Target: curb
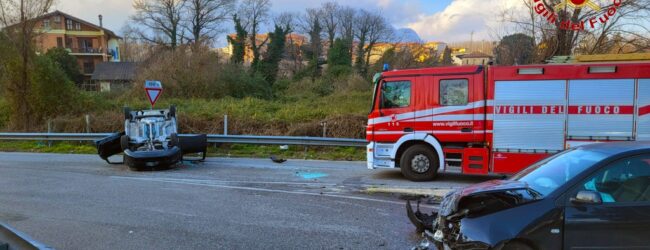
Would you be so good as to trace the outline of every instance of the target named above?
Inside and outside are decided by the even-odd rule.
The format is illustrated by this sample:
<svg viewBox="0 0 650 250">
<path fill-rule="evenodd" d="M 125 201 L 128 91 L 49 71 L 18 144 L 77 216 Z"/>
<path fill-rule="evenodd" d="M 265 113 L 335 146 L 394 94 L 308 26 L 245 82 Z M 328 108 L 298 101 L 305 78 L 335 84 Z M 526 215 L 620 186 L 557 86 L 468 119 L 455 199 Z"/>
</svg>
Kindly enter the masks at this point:
<svg viewBox="0 0 650 250">
<path fill-rule="evenodd" d="M 445 195 L 454 189 L 446 189 L 442 188 L 438 189 L 414 188 L 401 188 L 379 187 L 369 187 L 362 190 L 363 193 L 370 194 L 388 194 L 392 195 L 415 196 L 422 196 L 435 199 L 436 200 L 441 200 Z"/>
</svg>

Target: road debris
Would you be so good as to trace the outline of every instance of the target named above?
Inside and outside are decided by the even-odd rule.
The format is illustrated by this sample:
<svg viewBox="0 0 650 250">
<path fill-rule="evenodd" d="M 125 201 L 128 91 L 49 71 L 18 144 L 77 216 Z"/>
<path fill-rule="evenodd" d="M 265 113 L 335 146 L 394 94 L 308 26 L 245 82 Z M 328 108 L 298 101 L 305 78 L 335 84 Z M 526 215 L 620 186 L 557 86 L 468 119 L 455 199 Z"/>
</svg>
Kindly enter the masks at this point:
<svg viewBox="0 0 650 250">
<path fill-rule="evenodd" d="M 272 155 L 271 157 L 270 155 L 270 159 L 275 163 L 276 163 L 280 164 L 283 163 L 287 161 L 286 159 L 279 158 L 274 155 Z"/>
</svg>

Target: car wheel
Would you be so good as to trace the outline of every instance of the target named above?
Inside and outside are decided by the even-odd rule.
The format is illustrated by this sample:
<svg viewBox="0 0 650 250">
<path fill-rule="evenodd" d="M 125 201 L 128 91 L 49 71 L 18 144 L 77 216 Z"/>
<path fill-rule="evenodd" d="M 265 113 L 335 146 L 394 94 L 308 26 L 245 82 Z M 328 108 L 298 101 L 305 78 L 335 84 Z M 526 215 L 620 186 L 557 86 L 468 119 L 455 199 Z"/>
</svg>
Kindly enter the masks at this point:
<svg viewBox="0 0 650 250">
<path fill-rule="evenodd" d="M 533 250 L 533 248 L 528 245 L 527 244 L 515 241 L 516 242 L 511 242 L 506 244 L 502 249 L 503 250 Z"/>
<path fill-rule="evenodd" d="M 169 145 L 170 147 L 179 146 L 179 139 L 177 134 L 176 133 L 172 133 L 170 136 L 170 145 Z"/>
<path fill-rule="evenodd" d="M 175 118 L 176 116 L 176 107 L 175 105 L 171 105 L 169 109 L 169 117 L 171 118 Z"/>
<path fill-rule="evenodd" d="M 124 119 L 126 120 L 130 120 L 128 121 L 132 120 L 132 118 L 131 109 L 129 107 L 125 107 L 123 108 L 124 114 Z"/>
<path fill-rule="evenodd" d="M 129 149 L 129 143 L 130 139 L 128 135 L 122 135 L 120 139 L 120 145 L 122 150 L 125 151 L 127 149 Z"/>
<path fill-rule="evenodd" d="M 424 145 L 415 145 L 408 148 L 402 155 L 400 162 L 401 173 L 408 179 L 412 181 L 429 181 L 434 179 L 437 175 L 439 167 L 439 160 L 434 150 Z"/>
</svg>

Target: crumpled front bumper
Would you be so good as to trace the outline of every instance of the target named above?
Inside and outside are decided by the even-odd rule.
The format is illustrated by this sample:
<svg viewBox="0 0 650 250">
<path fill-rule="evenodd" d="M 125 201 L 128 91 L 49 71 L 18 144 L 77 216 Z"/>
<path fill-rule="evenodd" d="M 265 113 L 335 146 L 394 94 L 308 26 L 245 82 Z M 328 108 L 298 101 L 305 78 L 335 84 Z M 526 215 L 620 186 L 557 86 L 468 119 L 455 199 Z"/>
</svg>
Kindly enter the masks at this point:
<svg viewBox="0 0 650 250">
<path fill-rule="evenodd" d="M 175 146 L 171 148 L 166 150 L 142 151 L 132 151 L 128 149 L 124 151 L 124 160 L 125 164 L 134 169 L 150 168 L 159 167 L 167 167 L 175 164 L 180 161 L 182 157 L 182 153 L 180 147 Z"/>
</svg>

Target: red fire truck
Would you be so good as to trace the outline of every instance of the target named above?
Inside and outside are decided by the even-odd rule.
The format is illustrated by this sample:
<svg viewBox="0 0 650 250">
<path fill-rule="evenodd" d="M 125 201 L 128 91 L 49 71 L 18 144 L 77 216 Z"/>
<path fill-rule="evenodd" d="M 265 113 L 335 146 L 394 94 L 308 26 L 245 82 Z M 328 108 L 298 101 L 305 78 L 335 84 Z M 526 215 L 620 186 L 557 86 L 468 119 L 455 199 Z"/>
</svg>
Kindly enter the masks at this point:
<svg viewBox="0 0 650 250">
<path fill-rule="evenodd" d="M 367 150 L 368 168 L 400 168 L 404 176 L 413 181 L 433 180 L 439 171 L 446 171 L 477 175 L 496 174 L 512 174 L 533 163 L 565 149 L 589 143 L 615 141 L 650 140 L 650 63 L 609 63 L 513 66 L 466 66 L 386 71 L 376 81 L 374 100 L 367 127 Z"/>
</svg>

